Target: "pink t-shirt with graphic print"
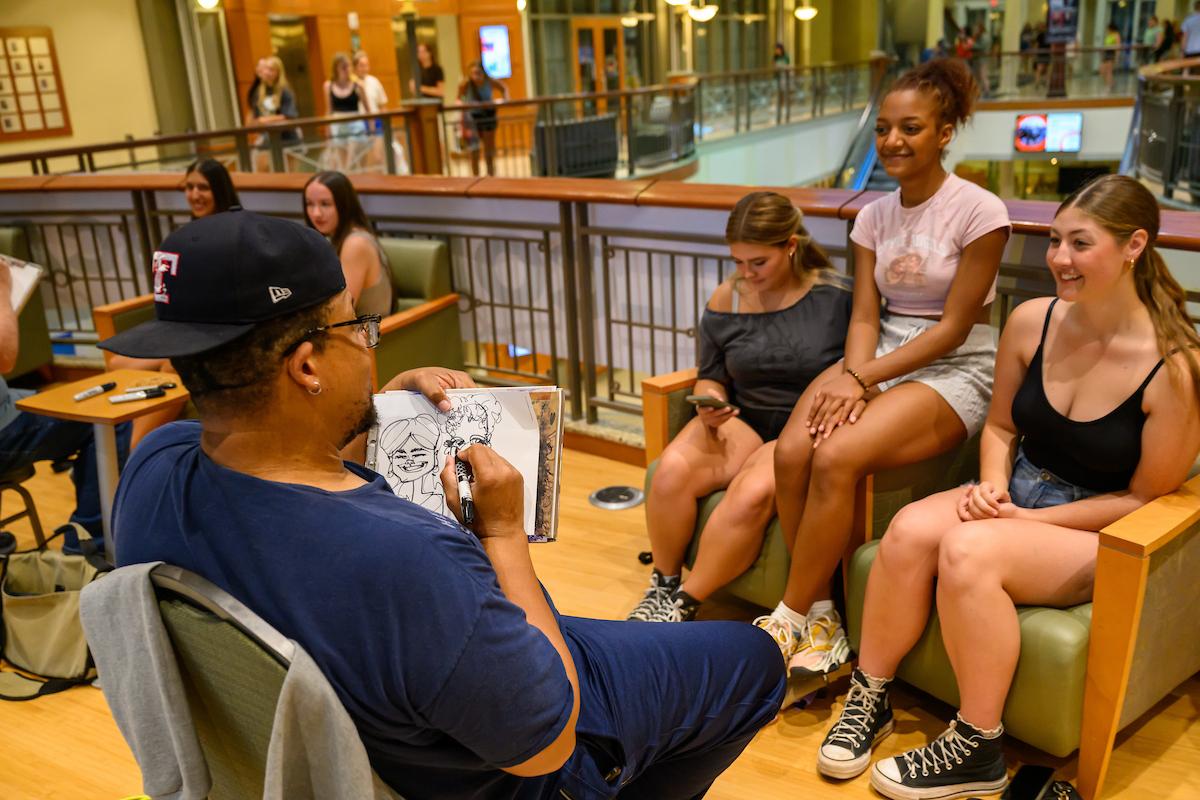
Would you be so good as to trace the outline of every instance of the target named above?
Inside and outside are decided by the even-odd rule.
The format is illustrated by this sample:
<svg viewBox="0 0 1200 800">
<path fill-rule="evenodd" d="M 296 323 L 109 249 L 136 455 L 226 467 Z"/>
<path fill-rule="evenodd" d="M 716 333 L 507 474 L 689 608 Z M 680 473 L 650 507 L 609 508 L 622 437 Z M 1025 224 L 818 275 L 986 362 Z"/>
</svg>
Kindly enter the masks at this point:
<svg viewBox="0 0 1200 800">
<path fill-rule="evenodd" d="M 890 313 L 928 316 L 941 314 L 963 250 L 973 241 L 996 229 L 1012 229 L 1005 204 L 992 193 L 953 174 L 948 174 L 943 184 L 933 196 L 918 206 L 907 208 L 901 206 L 899 189 L 869 204 L 858 214 L 850 237 L 851 241 L 876 252 L 875 281 Z M 993 280 L 986 302 L 994 300 L 996 284 Z"/>
</svg>

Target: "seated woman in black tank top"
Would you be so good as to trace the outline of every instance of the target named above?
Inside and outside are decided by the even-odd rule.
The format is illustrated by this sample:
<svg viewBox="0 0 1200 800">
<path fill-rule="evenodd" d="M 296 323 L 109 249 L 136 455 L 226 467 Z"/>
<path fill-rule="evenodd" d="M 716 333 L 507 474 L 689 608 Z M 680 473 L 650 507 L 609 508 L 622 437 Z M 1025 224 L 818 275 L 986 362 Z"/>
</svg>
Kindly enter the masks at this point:
<svg viewBox="0 0 1200 800">
<path fill-rule="evenodd" d="M 930 496 L 899 511 L 883 539 L 868 582 L 859 662 L 843 712 L 829 731 L 817 759 L 822 773 L 851 778 L 868 767 L 871 747 L 893 727 L 886 685 L 924 630 L 935 592 L 943 639 L 959 684 L 962 705 L 950 731 L 928 746 L 876 762 L 870 783 L 886 797 L 941 797 L 998 792 L 1006 783 L 1001 716 L 1020 650 L 1016 605 L 1071 606 L 1091 600 L 1099 530 L 1182 484 L 1200 448 L 1200 370 L 1196 356 L 1200 341 L 1186 314 L 1185 295 L 1154 248 L 1160 216 L 1153 196 L 1134 179 L 1109 175 L 1096 180 L 1067 199 L 1057 211 L 1046 257 L 1058 296 L 1028 301 L 1013 311 L 1003 332 L 996 361 L 993 401 L 981 439 L 980 483 Z"/>
<path fill-rule="evenodd" d="M 786 197 L 770 192 L 755 192 L 741 199 L 731 213 L 725 235 L 738 271 L 715 290 L 699 323 L 699 378 L 693 392 L 732 405 L 718 408 L 697 406 L 697 414 L 662 452 L 646 503 L 647 524 L 655 565 L 648 590 L 628 618 L 646 621 L 687 621 L 694 617 L 700 602 L 750 567 L 760 551 L 767 523 L 774 514 L 774 443 L 802 392 L 817 375 L 842 357 L 852 302 L 852 293 L 838 283 L 827 258 L 801 225 L 801 214 Z M 681 579 L 683 560 L 694 531 L 698 499 L 724 488 L 728 491 L 702 530 L 698 556 L 685 582 Z"/>
</svg>

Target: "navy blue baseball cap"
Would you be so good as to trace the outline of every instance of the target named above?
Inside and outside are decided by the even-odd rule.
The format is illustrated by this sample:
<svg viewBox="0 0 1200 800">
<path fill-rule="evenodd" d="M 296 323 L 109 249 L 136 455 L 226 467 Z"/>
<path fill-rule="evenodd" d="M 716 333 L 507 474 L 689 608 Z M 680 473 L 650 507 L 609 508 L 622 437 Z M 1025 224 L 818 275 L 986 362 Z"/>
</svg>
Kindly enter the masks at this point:
<svg viewBox="0 0 1200 800">
<path fill-rule="evenodd" d="M 202 353 L 236 340 L 264 321 L 316 306 L 346 289 L 340 260 L 329 242 L 315 230 L 281 218 L 262 215 L 236 208 L 192 221 L 167 236 L 153 255 L 155 318 L 100 342 L 98 347 L 121 355 L 144 358 L 171 358 Z"/>
</svg>

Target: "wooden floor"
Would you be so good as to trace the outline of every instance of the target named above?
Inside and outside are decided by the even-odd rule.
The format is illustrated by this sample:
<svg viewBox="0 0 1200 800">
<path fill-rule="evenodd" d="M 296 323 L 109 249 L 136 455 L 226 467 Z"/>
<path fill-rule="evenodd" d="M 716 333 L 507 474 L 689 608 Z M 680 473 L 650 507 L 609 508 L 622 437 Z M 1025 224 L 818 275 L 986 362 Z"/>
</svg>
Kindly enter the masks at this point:
<svg viewBox="0 0 1200 800">
<path fill-rule="evenodd" d="M 113 800 L 140 793 L 139 772 L 111 717 L 99 690 L 88 687 L 25 703 L 0 703 L 0 800 Z M 649 569 L 636 561 L 636 553 L 647 546 L 642 508 L 617 512 L 596 510 L 585 501 L 592 489 L 611 484 L 641 484 L 643 470 L 570 450 L 565 457 L 561 541 L 533 547 L 538 572 L 563 613 L 619 619 L 630 608 L 644 587 Z M 1132 800 L 1192 800 L 1200 797 L 1200 678 L 1194 677 L 1119 737 L 1104 797 Z M 865 778 L 842 783 L 826 782 L 815 773 L 815 752 L 827 726 L 833 698 L 826 698 L 803 710 L 791 709 L 761 733 L 731 769 L 720 778 L 708 796 L 717 800 L 746 800 L 764 798 L 876 798 Z M 915 691 L 897 691 L 893 697 L 897 718 L 896 732 L 876 752 L 895 754 L 941 731 L 951 710 Z M 73 503 L 68 475 L 53 475 L 41 464 L 37 476 L 29 482 L 48 530 L 63 522 Z M 1008 748 L 1010 767 L 1026 761 L 1054 764 L 1065 776 L 1074 777 L 1075 759 L 1057 761 L 1012 741 Z M 707 605 L 703 617 L 751 618 L 757 609 L 731 602 Z M 33 542 L 25 521 L 12 526 L 25 547 Z"/>
</svg>

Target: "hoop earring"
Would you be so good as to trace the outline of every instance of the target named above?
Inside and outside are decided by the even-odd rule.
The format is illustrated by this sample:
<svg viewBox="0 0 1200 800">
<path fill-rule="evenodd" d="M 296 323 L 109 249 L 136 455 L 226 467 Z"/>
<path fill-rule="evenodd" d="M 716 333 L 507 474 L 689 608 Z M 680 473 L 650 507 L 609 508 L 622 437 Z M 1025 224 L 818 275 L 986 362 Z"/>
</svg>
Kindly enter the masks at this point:
<svg viewBox="0 0 1200 800">
<path fill-rule="evenodd" d="M 308 393 L 313 396 L 321 395 L 322 391 L 322 388 L 318 380 L 307 388 Z"/>
</svg>

